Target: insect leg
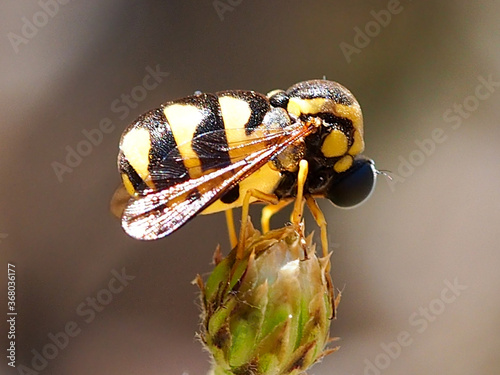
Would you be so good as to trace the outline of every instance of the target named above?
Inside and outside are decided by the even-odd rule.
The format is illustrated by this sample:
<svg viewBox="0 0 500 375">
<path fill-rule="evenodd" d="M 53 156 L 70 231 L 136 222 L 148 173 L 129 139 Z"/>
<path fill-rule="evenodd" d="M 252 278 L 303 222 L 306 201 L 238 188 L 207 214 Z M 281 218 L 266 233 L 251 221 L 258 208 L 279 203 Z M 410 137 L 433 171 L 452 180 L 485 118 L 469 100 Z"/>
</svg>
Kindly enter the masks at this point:
<svg viewBox="0 0 500 375">
<path fill-rule="evenodd" d="M 327 227 L 327 223 L 325 218 L 315 199 L 311 196 L 306 196 L 306 201 L 307 205 L 315 220 L 317 224 L 320 228 L 322 248 L 323 250 L 323 256 L 328 256 L 328 244 Z"/>
<path fill-rule="evenodd" d="M 231 248 L 233 248 L 237 245 L 238 239 L 236 234 L 236 230 L 234 224 L 233 216 L 233 212 L 231 208 L 225 211 L 226 220 Z"/>
<path fill-rule="evenodd" d="M 291 222 L 295 225 L 299 225 L 303 215 L 303 193 L 307 175 L 308 173 L 308 163 L 306 159 L 302 159 L 299 164 L 299 169 L 297 179 L 297 193 L 293 211 L 291 217 Z"/>
<path fill-rule="evenodd" d="M 280 211 L 288 205 L 293 201 L 293 197 L 289 199 L 284 199 L 278 202 L 278 204 L 274 205 L 269 205 L 265 206 L 262 210 L 261 219 L 261 225 L 263 233 L 267 233 L 270 229 L 270 220 L 272 216 Z"/>
<path fill-rule="evenodd" d="M 261 201 L 271 204 L 278 204 L 278 198 L 274 195 L 265 193 L 255 189 L 250 189 L 246 191 L 242 206 L 242 215 L 238 246 L 237 248 L 236 257 L 238 259 L 243 259 L 244 245 L 246 234 L 250 201 L 252 197 L 256 198 Z"/>
<path fill-rule="evenodd" d="M 323 213 L 315 200 L 312 196 L 308 195 L 306 197 L 306 203 L 315 220 L 317 224 L 320 228 L 322 247 L 323 253 L 323 257 L 328 257 L 328 244 L 327 227 L 327 223 Z M 333 309 L 331 319 L 335 318 L 336 308 L 340 301 L 341 295 L 340 291 L 336 298 L 334 295 L 334 290 L 333 285 L 328 288 L 331 292 L 330 298 L 331 298 Z M 329 261 L 327 264 L 326 270 L 327 274 L 330 270 L 331 264 Z M 327 281 L 328 283 L 332 283 L 331 278 L 328 276 Z"/>
<path fill-rule="evenodd" d="M 226 217 L 227 230 L 229 234 L 229 241 L 231 244 L 231 250 L 235 247 L 238 242 L 238 236 L 236 236 L 236 229 L 234 226 L 233 214 L 233 210 L 231 207 L 230 209 L 225 211 Z"/>
</svg>

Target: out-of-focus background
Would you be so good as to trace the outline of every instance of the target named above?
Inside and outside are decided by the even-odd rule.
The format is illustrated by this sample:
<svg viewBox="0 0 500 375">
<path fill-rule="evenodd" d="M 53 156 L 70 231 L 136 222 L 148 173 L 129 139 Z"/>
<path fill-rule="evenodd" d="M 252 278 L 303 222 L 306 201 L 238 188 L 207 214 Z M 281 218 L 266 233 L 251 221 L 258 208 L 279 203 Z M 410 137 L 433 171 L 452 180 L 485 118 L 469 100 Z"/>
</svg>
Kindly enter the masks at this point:
<svg viewBox="0 0 500 375">
<path fill-rule="evenodd" d="M 2 2 L 0 54 L 0 237 L 2 317 L 0 374 L 204 374 L 208 369 L 208 356 L 195 339 L 198 324 L 197 289 L 189 282 L 199 273 L 209 272 L 212 253 L 219 242 L 227 254 L 229 248 L 223 214 L 199 217 L 166 239 L 154 242 L 140 242 L 127 237 L 109 211 L 109 200 L 119 181 L 115 160 L 121 131 L 140 114 L 168 100 L 190 95 L 197 90 L 252 89 L 263 93 L 304 80 L 326 76 L 347 86 L 362 104 L 365 120 L 366 154 L 375 160 L 379 169 L 391 172 L 392 181 L 381 175 L 371 200 L 355 210 L 339 210 L 325 201 L 319 202 L 328 218 L 333 254 L 333 279 L 343 296 L 331 334 L 340 337 L 341 349 L 313 368 L 310 374 L 499 374 L 500 315 L 499 186 L 500 50 L 499 1 L 271 1 L 81 1 L 43 0 L 25 3 L 11 0 Z M 7 323 L 7 263 L 15 264 L 17 286 L 15 337 L 17 370 L 6 365 Z M 287 211 L 272 220 L 275 228 L 289 220 Z M 306 217 L 308 230 L 317 229 L 312 219 Z M 259 213 L 257 206 L 251 213 L 256 219 Z"/>
</svg>

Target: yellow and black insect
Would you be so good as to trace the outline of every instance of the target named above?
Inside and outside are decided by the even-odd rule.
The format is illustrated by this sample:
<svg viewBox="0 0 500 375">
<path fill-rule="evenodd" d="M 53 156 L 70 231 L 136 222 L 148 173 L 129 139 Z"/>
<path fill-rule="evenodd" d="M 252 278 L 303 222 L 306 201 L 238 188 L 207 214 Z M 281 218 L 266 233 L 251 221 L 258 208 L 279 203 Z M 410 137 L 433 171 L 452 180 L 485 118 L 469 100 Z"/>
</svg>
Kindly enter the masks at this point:
<svg viewBox="0 0 500 375">
<path fill-rule="evenodd" d="M 297 224 L 301 221 L 303 197 L 321 228 L 323 248 L 327 252 L 326 222 L 314 199 L 323 196 L 339 207 L 351 207 L 359 204 L 369 196 L 374 188 L 377 172 L 371 160 L 359 155 L 364 149 L 362 112 L 354 96 L 343 86 L 335 82 L 324 80 L 312 80 L 295 84 L 287 90 L 274 90 L 266 96 L 253 91 L 233 90 L 214 93 L 203 93 L 166 103 L 142 115 L 125 130 L 121 138 L 118 164 L 124 187 L 131 196 L 122 215 L 122 226 L 129 235 L 137 239 L 152 240 L 169 235 L 198 214 L 226 211 L 232 245 L 237 242 L 230 209 L 243 206 L 242 228 L 245 228 L 249 202 L 259 201 L 270 204 L 263 209 L 262 222 L 264 231 L 268 230 L 271 216 L 295 199 L 292 221 Z"/>
</svg>

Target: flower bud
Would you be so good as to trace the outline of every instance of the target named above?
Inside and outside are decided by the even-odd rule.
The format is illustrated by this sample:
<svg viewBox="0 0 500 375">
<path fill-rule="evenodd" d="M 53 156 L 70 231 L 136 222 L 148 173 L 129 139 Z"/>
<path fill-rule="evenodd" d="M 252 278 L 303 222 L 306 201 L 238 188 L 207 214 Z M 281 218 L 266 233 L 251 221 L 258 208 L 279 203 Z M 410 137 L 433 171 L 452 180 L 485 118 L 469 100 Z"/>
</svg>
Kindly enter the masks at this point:
<svg viewBox="0 0 500 375">
<path fill-rule="evenodd" d="M 302 227 L 290 226 L 271 231 L 263 235 L 248 224 L 243 259 L 236 259 L 235 249 L 224 259 L 217 253 L 216 266 L 205 284 L 198 275 L 197 281 L 202 293 L 202 326 L 201 339 L 213 357 L 212 373 L 216 375 L 245 374 L 259 375 L 300 374 L 324 356 L 337 349 L 324 349 L 329 340 L 329 328 L 335 309 L 332 284 L 329 272 L 329 257 L 317 258 L 311 237 L 305 239 Z"/>
</svg>

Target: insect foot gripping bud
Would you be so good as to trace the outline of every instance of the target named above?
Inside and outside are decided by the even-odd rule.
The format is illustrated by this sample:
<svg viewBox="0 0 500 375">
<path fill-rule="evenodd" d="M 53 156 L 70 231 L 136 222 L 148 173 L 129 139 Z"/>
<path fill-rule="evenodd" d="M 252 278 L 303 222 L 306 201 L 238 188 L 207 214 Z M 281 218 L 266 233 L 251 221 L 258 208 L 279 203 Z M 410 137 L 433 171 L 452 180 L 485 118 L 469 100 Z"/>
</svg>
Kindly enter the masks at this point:
<svg viewBox="0 0 500 375">
<path fill-rule="evenodd" d="M 196 282 L 200 288 L 203 310 L 201 339 L 213 358 L 212 375 L 242 374 L 247 375 L 300 375 L 321 358 L 337 349 L 324 349 L 329 340 L 329 330 L 335 307 L 332 284 L 329 272 L 329 257 L 317 258 L 311 238 L 304 238 L 302 227 L 290 226 L 275 230 L 262 235 L 248 223 L 244 257 L 237 261 L 234 249 L 225 260 L 216 251 L 216 266 L 205 284 L 198 275 Z"/>
</svg>

